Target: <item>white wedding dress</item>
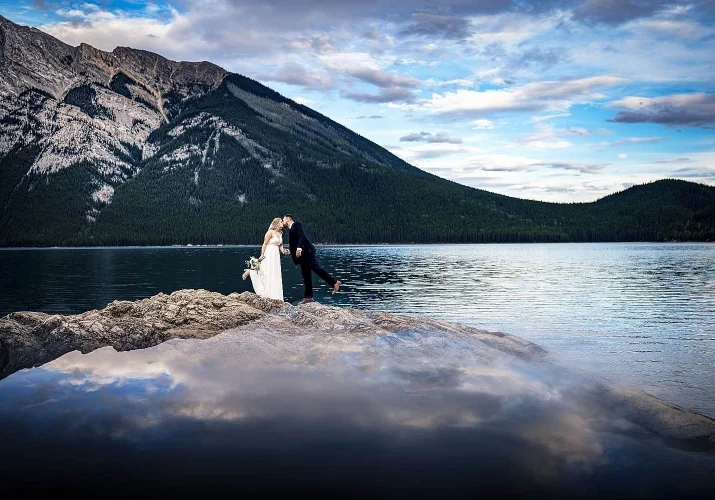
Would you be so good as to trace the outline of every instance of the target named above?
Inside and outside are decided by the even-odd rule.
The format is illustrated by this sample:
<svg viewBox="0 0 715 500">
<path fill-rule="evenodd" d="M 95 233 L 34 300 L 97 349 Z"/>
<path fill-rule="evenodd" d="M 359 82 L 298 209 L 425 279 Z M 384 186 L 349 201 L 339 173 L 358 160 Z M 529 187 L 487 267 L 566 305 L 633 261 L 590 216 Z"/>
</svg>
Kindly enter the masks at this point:
<svg viewBox="0 0 715 500">
<path fill-rule="evenodd" d="M 260 296 L 273 299 L 284 300 L 283 296 L 282 275 L 280 257 L 283 243 L 282 236 L 277 236 L 273 235 L 267 244 L 263 260 L 258 271 L 250 270 L 250 276 L 255 293 Z"/>
</svg>

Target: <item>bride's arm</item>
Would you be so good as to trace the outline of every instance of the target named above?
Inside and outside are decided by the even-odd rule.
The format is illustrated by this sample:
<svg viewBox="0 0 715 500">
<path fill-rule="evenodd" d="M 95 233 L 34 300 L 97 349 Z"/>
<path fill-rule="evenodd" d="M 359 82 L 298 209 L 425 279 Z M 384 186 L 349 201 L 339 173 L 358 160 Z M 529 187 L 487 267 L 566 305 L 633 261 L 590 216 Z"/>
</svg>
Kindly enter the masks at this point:
<svg viewBox="0 0 715 500">
<path fill-rule="evenodd" d="M 271 232 L 269 230 L 265 235 L 263 244 L 261 250 L 261 254 L 259 258 L 261 261 L 265 256 L 265 252 L 268 244 L 272 236 Z"/>
</svg>

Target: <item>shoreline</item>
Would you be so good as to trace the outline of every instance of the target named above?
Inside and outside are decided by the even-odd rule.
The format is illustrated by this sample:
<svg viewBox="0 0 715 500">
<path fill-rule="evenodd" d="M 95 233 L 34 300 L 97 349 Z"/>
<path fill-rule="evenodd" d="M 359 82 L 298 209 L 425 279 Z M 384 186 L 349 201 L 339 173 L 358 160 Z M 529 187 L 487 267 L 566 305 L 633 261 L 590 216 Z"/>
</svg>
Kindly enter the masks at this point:
<svg viewBox="0 0 715 500">
<path fill-rule="evenodd" d="M 715 245 L 715 241 L 617 241 L 613 242 L 523 242 L 519 243 L 513 242 L 497 243 L 493 242 L 487 243 L 313 243 L 317 247 L 407 247 L 430 246 L 513 246 L 526 246 L 547 245 L 551 246 L 580 245 L 628 245 L 632 244 L 647 245 Z M 118 249 L 185 249 L 248 248 L 261 247 L 260 243 L 254 244 L 223 244 L 201 245 L 197 244 L 175 245 L 132 245 L 110 246 L 44 246 L 30 247 L 22 246 L 16 247 L 8 246 L 0 247 L 0 251 L 19 250 L 81 250 Z"/>
</svg>

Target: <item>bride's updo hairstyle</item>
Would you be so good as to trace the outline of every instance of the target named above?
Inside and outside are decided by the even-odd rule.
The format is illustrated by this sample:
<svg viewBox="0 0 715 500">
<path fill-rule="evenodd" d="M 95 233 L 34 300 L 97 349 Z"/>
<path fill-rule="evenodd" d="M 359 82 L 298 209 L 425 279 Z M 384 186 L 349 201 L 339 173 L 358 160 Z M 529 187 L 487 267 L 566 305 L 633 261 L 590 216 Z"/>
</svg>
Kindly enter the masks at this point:
<svg viewBox="0 0 715 500">
<path fill-rule="evenodd" d="M 282 230 L 282 226 L 283 226 L 281 218 L 274 218 L 271 223 L 269 227 L 269 230 L 275 230 L 277 231 Z"/>
</svg>

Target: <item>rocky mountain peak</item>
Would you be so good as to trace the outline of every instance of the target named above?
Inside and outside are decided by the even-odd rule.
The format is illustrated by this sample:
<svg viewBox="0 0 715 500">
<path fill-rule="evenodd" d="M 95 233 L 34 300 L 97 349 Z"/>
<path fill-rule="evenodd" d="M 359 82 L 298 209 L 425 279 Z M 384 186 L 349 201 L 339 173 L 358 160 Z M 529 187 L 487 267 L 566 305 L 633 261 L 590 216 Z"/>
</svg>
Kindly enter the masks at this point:
<svg viewBox="0 0 715 500">
<path fill-rule="evenodd" d="M 19 94 L 31 89 L 37 89 L 50 94 L 57 99 L 61 99 L 72 88 L 82 84 L 95 83 L 107 86 L 120 71 L 142 85 L 158 97 L 169 91 L 175 91 L 184 96 L 195 94 L 197 90 L 204 92 L 218 85 L 227 73 L 223 68 L 208 62 L 175 62 L 151 52 L 125 47 L 117 47 L 111 53 L 84 43 L 73 47 L 37 29 L 18 25 L 0 15 L 0 66 L 4 67 L 0 79 L 0 90 L 4 94 Z"/>
<path fill-rule="evenodd" d="M 36 29 L 18 25 L 0 16 L 0 59 L 3 70 L 0 74 L 0 96 L 18 95 L 27 90 L 34 88 L 55 96 L 62 93 L 76 78 L 72 65 L 76 58 L 76 49 Z"/>
<path fill-rule="evenodd" d="M 59 173 L 75 165 L 90 165 L 91 174 L 76 185 L 85 198 L 85 220 L 94 221 L 102 207 L 111 203 L 115 187 L 138 174 L 148 136 L 181 110 L 188 100 L 204 95 L 221 83 L 226 73 L 221 67 L 205 62 L 176 62 L 147 51 L 118 46 L 111 53 L 84 43 L 73 47 L 37 29 L 19 25 L 0 16 L 0 166 L 22 164 L 8 181 L 12 186 L 12 198 L 31 192 L 35 189 L 34 177 Z"/>
<path fill-rule="evenodd" d="M 204 93 L 220 84 L 227 73 L 223 68 L 208 62 L 178 62 L 170 60 L 152 52 L 126 47 L 116 47 L 111 54 L 117 67 L 115 73 L 120 71 L 148 89 L 152 90 L 157 96 L 158 107 L 163 110 L 160 96 L 169 92 L 176 92 L 185 97 Z"/>
</svg>

